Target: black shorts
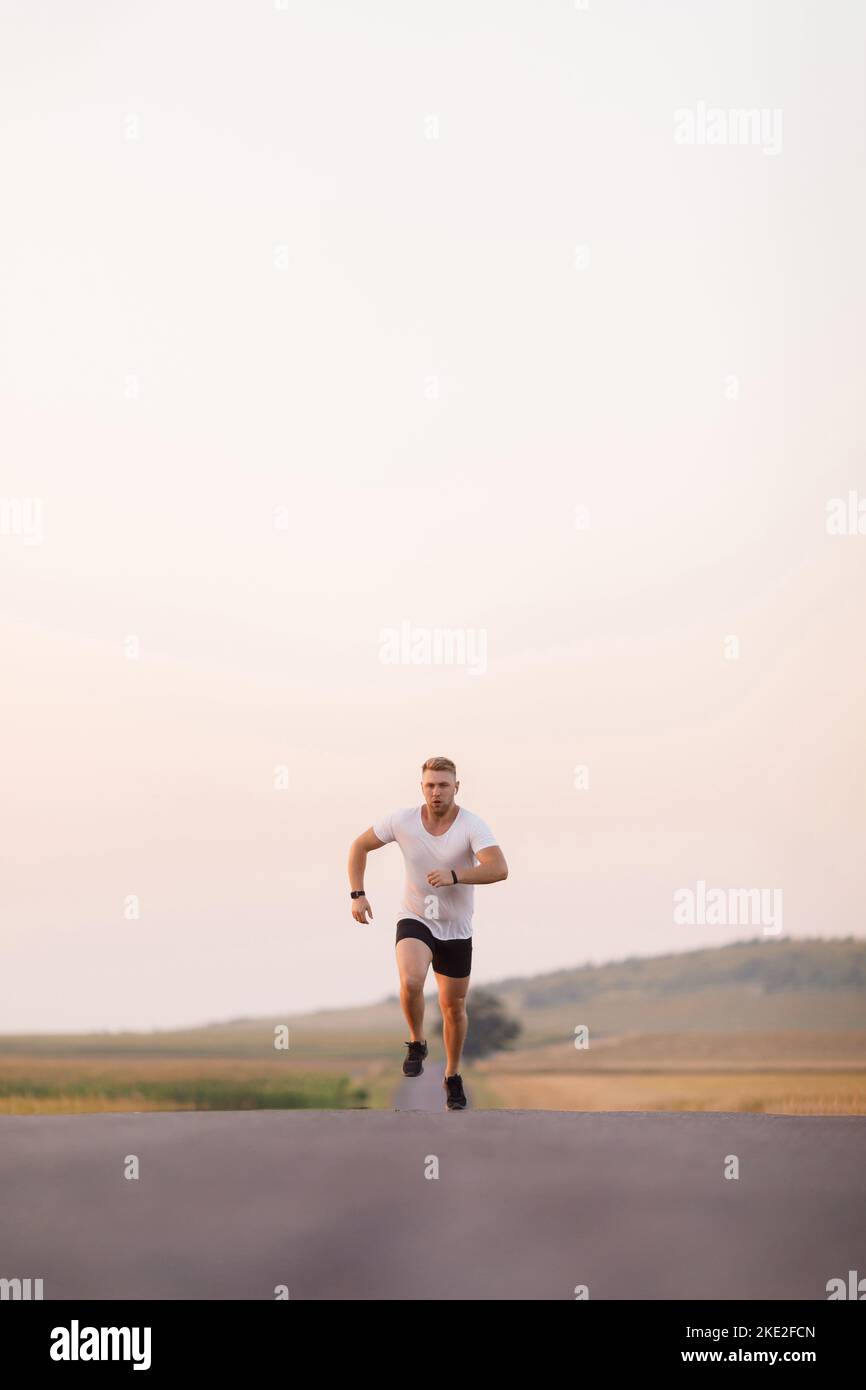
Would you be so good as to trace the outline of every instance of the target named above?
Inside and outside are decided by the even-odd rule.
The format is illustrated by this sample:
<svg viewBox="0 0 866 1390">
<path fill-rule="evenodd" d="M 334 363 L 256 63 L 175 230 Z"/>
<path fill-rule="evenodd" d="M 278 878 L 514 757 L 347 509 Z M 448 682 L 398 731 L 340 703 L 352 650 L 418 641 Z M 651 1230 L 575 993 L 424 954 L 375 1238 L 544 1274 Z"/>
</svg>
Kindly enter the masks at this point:
<svg viewBox="0 0 866 1390">
<path fill-rule="evenodd" d="M 435 972 L 444 976 L 459 978 L 468 977 L 471 971 L 472 949 L 472 938 L 465 938 L 445 941 L 435 937 L 429 927 L 413 919 L 402 919 L 397 924 L 396 943 L 405 938 L 416 938 L 428 945 L 433 953 L 432 964 Z"/>
</svg>

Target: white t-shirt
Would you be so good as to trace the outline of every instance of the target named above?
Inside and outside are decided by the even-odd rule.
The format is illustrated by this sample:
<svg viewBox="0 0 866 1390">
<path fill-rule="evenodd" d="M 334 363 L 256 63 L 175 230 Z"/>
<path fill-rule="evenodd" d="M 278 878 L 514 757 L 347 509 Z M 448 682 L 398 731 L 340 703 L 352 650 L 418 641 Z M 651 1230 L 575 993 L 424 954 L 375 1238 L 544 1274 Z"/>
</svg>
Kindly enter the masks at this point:
<svg viewBox="0 0 866 1390">
<path fill-rule="evenodd" d="M 478 816 L 462 807 L 446 832 L 437 836 L 430 834 L 423 825 L 420 806 L 395 810 L 371 826 L 378 839 L 384 843 L 396 841 L 403 853 L 406 871 L 401 915 L 423 922 L 437 938 L 447 940 L 471 938 L 474 897 L 474 885 L 462 883 L 434 888 L 427 881 L 427 873 L 440 868 L 460 870 L 476 866 L 476 851 L 498 844 L 490 827 Z"/>
</svg>

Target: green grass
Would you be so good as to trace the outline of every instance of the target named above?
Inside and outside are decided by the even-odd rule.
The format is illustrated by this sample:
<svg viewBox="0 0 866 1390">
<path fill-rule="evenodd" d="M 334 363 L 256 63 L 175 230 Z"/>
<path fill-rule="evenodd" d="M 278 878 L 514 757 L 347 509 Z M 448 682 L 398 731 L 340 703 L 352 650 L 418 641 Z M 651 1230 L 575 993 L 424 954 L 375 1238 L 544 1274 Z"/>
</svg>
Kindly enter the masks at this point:
<svg viewBox="0 0 866 1390">
<path fill-rule="evenodd" d="M 78 1079 L 66 1076 L 55 1081 L 24 1073 L 0 1077 L 0 1110 L 18 1110 L 32 1106 L 35 1111 L 54 1112 L 65 1106 L 76 1110 L 89 1103 L 94 1108 L 134 1108 L 138 1105 L 151 1109 L 239 1110 L 262 1109 L 336 1109 L 367 1106 L 370 1094 L 365 1087 L 353 1085 L 347 1076 L 306 1076 L 295 1074 L 286 1082 L 275 1076 L 245 1077 L 241 1079 L 197 1077 L 164 1079 L 129 1079 L 122 1076 L 85 1076 Z"/>
</svg>

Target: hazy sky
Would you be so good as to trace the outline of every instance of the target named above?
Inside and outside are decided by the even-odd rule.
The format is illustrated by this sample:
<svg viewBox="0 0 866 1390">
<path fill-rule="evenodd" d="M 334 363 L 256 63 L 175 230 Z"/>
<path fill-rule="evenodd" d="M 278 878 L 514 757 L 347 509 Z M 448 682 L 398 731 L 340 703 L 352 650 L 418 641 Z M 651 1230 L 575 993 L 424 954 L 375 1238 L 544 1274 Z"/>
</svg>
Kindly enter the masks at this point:
<svg viewBox="0 0 866 1390">
<path fill-rule="evenodd" d="M 439 753 L 457 761 L 463 803 L 493 826 L 511 867 L 508 882 L 476 888 L 474 981 L 754 937 L 761 926 L 674 923 L 673 893 L 687 886 L 783 890 L 785 936 L 863 934 L 866 535 L 827 533 L 829 499 L 866 499 L 863 10 L 859 3 L 603 3 L 395 0 L 3 4 L 0 8 L 0 406 L 0 638 L 2 642 L 2 1032 L 163 1026 L 368 1001 L 391 993 L 403 862 L 395 844 L 370 857 L 366 879 L 375 923 L 362 929 L 351 917 L 346 862 L 350 840 L 391 808 L 420 802 L 420 763 Z M 405 622 L 424 634 L 458 629 L 485 659 L 441 665 L 382 662 L 383 635 Z"/>
</svg>

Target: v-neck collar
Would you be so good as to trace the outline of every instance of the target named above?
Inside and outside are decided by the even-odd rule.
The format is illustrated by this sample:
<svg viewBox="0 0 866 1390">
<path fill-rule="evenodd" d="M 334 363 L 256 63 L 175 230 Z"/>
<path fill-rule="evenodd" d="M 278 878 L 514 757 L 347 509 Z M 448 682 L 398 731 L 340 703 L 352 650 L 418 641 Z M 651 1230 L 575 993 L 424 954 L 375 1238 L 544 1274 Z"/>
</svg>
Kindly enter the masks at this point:
<svg viewBox="0 0 866 1390">
<path fill-rule="evenodd" d="M 432 839 L 440 840 L 446 837 L 450 830 L 458 821 L 463 811 L 462 806 L 458 808 L 458 813 L 452 822 L 445 831 L 438 835 L 434 835 L 426 829 L 423 819 L 423 807 L 419 807 L 419 820 L 423 833 Z"/>
</svg>

